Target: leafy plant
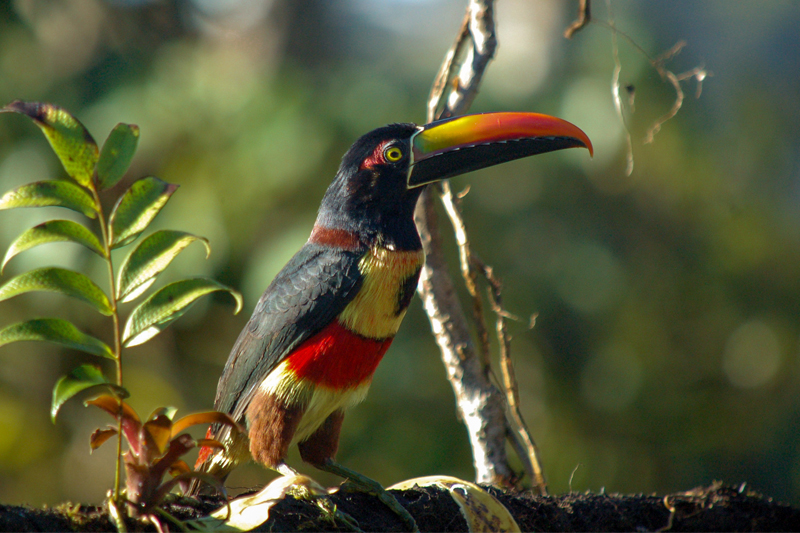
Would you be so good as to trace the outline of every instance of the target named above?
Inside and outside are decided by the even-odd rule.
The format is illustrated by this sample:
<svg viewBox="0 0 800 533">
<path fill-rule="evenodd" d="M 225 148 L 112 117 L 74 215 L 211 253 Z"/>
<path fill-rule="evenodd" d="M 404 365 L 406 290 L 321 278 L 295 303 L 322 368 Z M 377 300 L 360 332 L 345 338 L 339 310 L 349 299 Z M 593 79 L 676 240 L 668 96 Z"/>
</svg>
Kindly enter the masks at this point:
<svg viewBox="0 0 800 533">
<path fill-rule="evenodd" d="M 54 387 L 51 411 L 53 422 L 62 405 L 76 394 L 87 391 L 104 393 L 88 403 L 108 412 L 117 419 L 117 427 L 97 430 L 91 437 L 92 450 L 116 435 L 117 455 L 113 507 L 118 508 L 121 501 L 121 467 L 124 461 L 127 476 L 126 497 L 136 510 L 147 510 L 175 485 L 200 474 L 193 472 L 179 457 L 194 446 L 222 446 L 218 442 L 201 439 L 196 441 L 182 431 L 191 424 L 212 423 L 236 424 L 222 413 L 203 413 L 187 416 L 173 423 L 174 409 L 159 409 L 144 424 L 124 400 L 129 394 L 123 384 L 122 349 L 144 343 L 185 313 L 194 300 L 215 291 L 229 292 L 235 299 L 237 314 L 243 301 L 237 292 L 211 279 L 195 278 L 176 281 L 157 290 L 132 310 L 123 324 L 118 305 L 139 298 L 184 248 L 199 240 L 210 254 L 208 240 L 188 233 L 161 229 L 141 240 L 115 272 L 111 251 L 134 243 L 162 209 L 178 187 L 154 177 L 139 178 L 121 194 L 108 215 L 105 211 L 99 193 L 119 183 L 130 165 L 138 143 L 139 131 L 136 125 L 118 124 L 100 149 L 84 126 L 67 111 L 51 104 L 15 101 L 0 110 L 28 115 L 44 133 L 69 177 L 24 184 L 0 197 L 0 209 L 52 206 L 68 208 L 96 221 L 97 231 L 72 220 L 50 220 L 24 231 L 10 246 L 0 266 L 0 274 L 12 257 L 39 245 L 52 242 L 70 242 L 83 246 L 101 258 L 107 266 L 108 292 L 82 273 L 58 267 L 44 267 L 20 274 L 0 286 L 0 301 L 31 291 L 50 291 L 77 298 L 111 319 L 112 345 L 83 332 L 68 320 L 57 318 L 36 318 L 0 329 L 0 345 L 25 340 L 46 341 L 114 361 L 115 377 L 110 381 L 96 365 L 83 364 L 59 380 Z M 169 471 L 176 477 L 162 484 L 163 475 Z M 122 437 L 128 441 L 129 450 L 122 455 Z"/>
<path fill-rule="evenodd" d="M 212 439 L 195 439 L 182 431 L 193 425 L 218 423 L 227 424 L 240 431 L 240 426 L 226 414 L 214 411 L 192 414 L 173 422 L 175 408 L 163 408 L 155 410 L 146 421 L 142 422 L 136 412 L 125 401 L 120 403 L 116 397 L 109 395 L 102 395 L 86 402 L 107 412 L 118 420 L 129 449 L 123 455 L 126 477 L 126 493 L 128 502 L 134 514 L 148 514 L 178 484 L 185 492 L 191 479 L 198 478 L 216 487 L 224 494 L 224 487 L 216 478 L 208 474 L 193 471 L 180 457 L 195 447 L 223 448 L 224 444 Z M 90 438 L 90 446 L 93 451 L 119 432 L 117 427 L 109 427 L 104 429 L 97 429 Z M 162 483 L 163 476 L 168 472 L 174 476 L 170 480 Z"/>
</svg>

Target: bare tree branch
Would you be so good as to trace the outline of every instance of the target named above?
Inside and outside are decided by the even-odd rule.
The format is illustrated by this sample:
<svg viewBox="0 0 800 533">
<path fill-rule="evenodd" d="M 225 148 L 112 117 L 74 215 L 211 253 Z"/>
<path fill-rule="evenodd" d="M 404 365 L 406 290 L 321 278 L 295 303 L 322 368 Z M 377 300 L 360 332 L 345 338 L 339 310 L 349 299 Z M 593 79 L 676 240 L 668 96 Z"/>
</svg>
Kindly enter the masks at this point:
<svg viewBox="0 0 800 533">
<path fill-rule="evenodd" d="M 509 315 L 498 306 L 500 285 L 496 284 L 496 299 L 491 301 L 499 322 L 497 330 L 500 343 L 506 398 L 492 382 L 488 328 L 484 322 L 482 300 L 477 287 L 479 275 L 492 272 L 472 254 L 466 229 L 457 199 L 453 194 L 449 182 L 445 181 L 440 184 L 441 198 L 453 225 L 459 250 L 462 274 L 472 299 L 473 317 L 479 343 L 477 352 L 474 344 L 443 255 L 431 188 L 424 192 L 416 211 L 415 217 L 426 254 L 426 263 L 421 276 L 419 290 L 455 394 L 460 414 L 468 430 L 472 447 L 477 481 L 504 486 L 517 486 L 519 479 L 509 464 L 505 449 L 505 438 L 510 439 L 540 494 L 546 494 L 546 488 L 536 448 L 519 413 L 517 387 L 508 353 L 509 339 L 505 330 L 504 317 Z M 496 49 L 493 0 L 471 0 L 455 43 L 448 52 L 434 82 L 428 104 L 428 121 L 465 113 L 474 99 L 486 68 Z M 506 407 L 514 424 L 506 419 Z"/>
<path fill-rule="evenodd" d="M 459 413 L 467 428 L 472 449 L 477 482 L 488 483 L 508 487 L 516 485 L 517 477 L 509 465 L 505 447 L 506 429 L 503 396 L 491 382 L 488 369 L 477 355 L 463 311 L 456 295 L 455 286 L 447 271 L 433 198 L 433 188 L 429 187 L 423 192 L 415 213 L 415 219 L 426 255 L 426 262 L 420 277 L 419 291 L 455 395 Z M 474 99 L 484 72 L 495 51 L 496 43 L 492 0 L 471 0 L 455 43 L 447 54 L 434 83 L 428 103 L 428 122 L 438 119 L 465 113 Z"/>
<path fill-rule="evenodd" d="M 494 55 L 497 45 L 494 22 L 493 0 L 470 0 L 464 20 L 455 43 L 448 52 L 433 85 L 428 104 L 428 122 L 438 119 L 466 113 L 477 94 L 485 70 Z"/>
<path fill-rule="evenodd" d="M 424 191 L 416 212 L 415 217 L 426 253 L 426 262 L 421 275 L 419 290 L 426 311 L 429 317 L 434 335 L 439 346 L 448 378 L 453 388 L 460 416 L 466 425 L 472 449 L 477 482 L 509 487 L 516 487 L 517 477 L 509 465 L 505 448 L 506 430 L 503 396 L 491 382 L 487 369 L 482 363 L 476 353 L 467 322 L 457 297 L 454 284 L 447 271 L 447 265 L 443 254 L 434 202 L 434 189 L 429 187 Z"/>
</svg>

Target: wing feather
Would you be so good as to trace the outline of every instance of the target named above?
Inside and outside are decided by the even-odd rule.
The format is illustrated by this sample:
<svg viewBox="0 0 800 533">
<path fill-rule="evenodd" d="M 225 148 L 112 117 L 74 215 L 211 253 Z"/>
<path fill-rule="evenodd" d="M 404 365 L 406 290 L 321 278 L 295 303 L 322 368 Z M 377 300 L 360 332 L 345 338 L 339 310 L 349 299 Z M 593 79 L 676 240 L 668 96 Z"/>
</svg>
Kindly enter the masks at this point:
<svg viewBox="0 0 800 533">
<path fill-rule="evenodd" d="M 300 344 L 329 324 L 356 295 L 361 285 L 358 263 L 364 252 L 334 249 L 307 242 L 278 274 L 259 300 L 249 321 L 234 345 L 219 382 L 215 404 L 217 410 L 231 414 L 236 420 L 241 421 L 257 387 L 278 364 Z"/>
</svg>

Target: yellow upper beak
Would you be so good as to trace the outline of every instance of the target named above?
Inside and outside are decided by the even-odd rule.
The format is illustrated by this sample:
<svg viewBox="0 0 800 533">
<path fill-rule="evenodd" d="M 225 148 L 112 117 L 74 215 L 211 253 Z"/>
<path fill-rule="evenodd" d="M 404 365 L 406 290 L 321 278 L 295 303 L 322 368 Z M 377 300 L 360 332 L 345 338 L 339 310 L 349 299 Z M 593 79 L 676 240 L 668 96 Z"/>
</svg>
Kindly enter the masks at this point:
<svg viewBox="0 0 800 533">
<path fill-rule="evenodd" d="M 587 135 L 578 127 L 561 119 L 542 114 L 519 112 L 501 112 L 461 116 L 431 123 L 422 127 L 411 139 L 412 159 L 409 171 L 408 186 L 414 187 L 500 163 L 545 152 L 575 147 L 586 147 L 593 156 L 593 147 Z"/>
</svg>

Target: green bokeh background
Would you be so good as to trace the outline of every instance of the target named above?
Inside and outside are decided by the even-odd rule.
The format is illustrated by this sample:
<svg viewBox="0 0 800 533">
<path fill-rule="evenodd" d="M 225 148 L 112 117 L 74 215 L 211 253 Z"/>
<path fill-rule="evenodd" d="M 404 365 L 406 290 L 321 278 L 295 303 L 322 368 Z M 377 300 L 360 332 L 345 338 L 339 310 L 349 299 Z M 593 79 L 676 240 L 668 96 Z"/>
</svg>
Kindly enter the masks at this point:
<svg viewBox="0 0 800 533">
<path fill-rule="evenodd" d="M 697 83 L 686 80 L 684 107 L 648 145 L 642 142 L 649 125 L 671 107 L 675 94 L 636 48 L 620 37 L 621 83 L 635 86 L 635 108 L 625 102 L 635 158 L 633 175 L 625 176 L 625 138 L 611 98 L 613 59 L 610 30 L 594 23 L 570 41 L 561 37 L 577 2 L 504 0 L 497 4 L 499 48 L 472 111 L 531 110 L 557 115 L 580 125 L 595 143 L 595 159 L 577 150 L 531 158 L 456 179 L 455 188 L 471 187 L 463 204 L 475 248 L 504 281 L 507 310 L 523 317 L 539 314 L 532 330 L 525 321 L 510 324 L 523 410 L 541 451 L 551 491 L 663 492 L 684 490 L 716 480 L 751 486 L 785 501 L 800 505 L 800 36 L 800 3 L 789 1 L 611 1 L 617 26 L 654 58 L 683 38 L 689 45 L 666 66 L 678 74 L 703 64 L 712 73 L 696 99 Z M 154 224 L 208 236 L 214 252 L 207 261 L 199 244 L 187 249 L 156 286 L 181 276 L 204 274 L 241 289 L 246 311 L 233 317 L 230 297 L 205 298 L 160 337 L 127 353 L 125 380 L 142 415 L 162 405 L 175 405 L 183 413 L 211 408 L 217 378 L 231 346 L 268 281 L 307 237 L 320 199 L 345 150 L 360 134 L 391 121 L 424 121 L 425 102 L 432 79 L 462 20 L 465 0 L 13 0 L 0 1 L 0 104 L 16 99 L 50 101 L 71 110 L 101 142 L 117 122 L 138 123 L 143 134 L 129 178 L 151 175 L 182 185 Z M 470 450 L 425 315 L 416 299 L 394 344 L 376 374 L 368 401 L 347 415 L 339 461 L 385 483 L 432 473 L 473 478 Z M 54 426 L 49 420 L 50 393 L 57 378 L 89 357 L 35 342 L 0 347 L 0 501 L 7 503 L 99 502 L 113 483 L 112 445 L 89 456 L 88 435 L 111 419 L 71 401 Z M 0 115 L 0 190 L 63 173 L 38 129 L 23 117 Z M 52 295 L 33 294 L 0 303 L 0 325 L 41 315 L 67 317 L 105 339 L 109 322 L 81 304 Z M 76 246 L 53 244 L 25 252 L 10 263 L 3 278 L 40 266 L 57 265 L 90 271 L 102 283 L 102 265 Z M 55 209 L 0 211 L 0 248 L 36 222 L 70 214 Z M 252 464 L 233 473 L 230 485 L 251 488 L 272 475 Z M 595 17 L 608 20 L 605 2 L 595 2 Z"/>
</svg>

